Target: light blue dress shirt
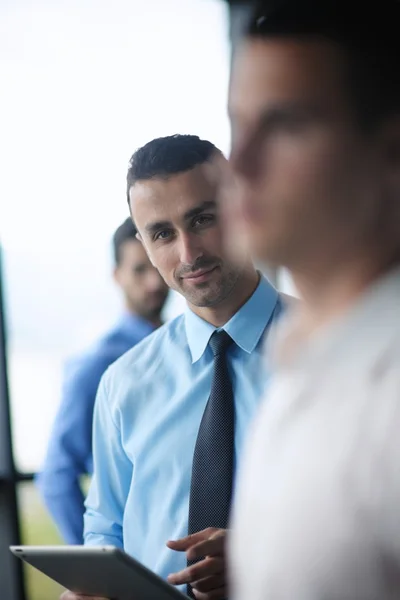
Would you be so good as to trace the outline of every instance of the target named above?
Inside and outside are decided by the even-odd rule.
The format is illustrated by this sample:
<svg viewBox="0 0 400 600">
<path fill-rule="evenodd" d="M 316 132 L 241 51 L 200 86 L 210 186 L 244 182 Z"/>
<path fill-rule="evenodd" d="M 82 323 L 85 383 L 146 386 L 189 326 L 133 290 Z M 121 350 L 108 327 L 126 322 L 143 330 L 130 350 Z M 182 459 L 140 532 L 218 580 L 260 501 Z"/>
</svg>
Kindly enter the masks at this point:
<svg viewBox="0 0 400 600">
<path fill-rule="evenodd" d="M 187 536 L 189 497 L 193 453 L 202 416 L 210 393 L 213 367 L 213 355 L 208 343 L 215 328 L 187 309 L 185 313 L 162 327 L 114 363 L 105 374 L 100 385 L 95 409 L 93 451 L 94 457 L 94 475 L 86 503 L 84 535 L 86 545 L 112 544 L 121 548 L 164 578 L 186 566 L 186 555 L 167 549 L 166 541 Z M 224 327 L 236 343 L 228 350 L 228 362 L 232 379 L 235 404 L 235 461 L 237 466 L 242 450 L 246 431 L 259 403 L 265 382 L 262 354 L 262 340 L 264 332 L 280 310 L 281 303 L 277 292 L 263 277 L 254 294 Z"/>
<path fill-rule="evenodd" d="M 80 475 L 92 473 L 92 432 L 94 403 L 99 383 L 104 372 L 114 361 L 155 330 L 151 323 L 136 315 L 125 313 L 114 327 L 86 351 L 70 359 L 65 367 L 60 406 L 55 420 L 42 470 L 35 478 L 44 501 L 65 541 L 71 544 L 83 544 L 83 535 L 84 498 L 80 485 Z"/>
</svg>

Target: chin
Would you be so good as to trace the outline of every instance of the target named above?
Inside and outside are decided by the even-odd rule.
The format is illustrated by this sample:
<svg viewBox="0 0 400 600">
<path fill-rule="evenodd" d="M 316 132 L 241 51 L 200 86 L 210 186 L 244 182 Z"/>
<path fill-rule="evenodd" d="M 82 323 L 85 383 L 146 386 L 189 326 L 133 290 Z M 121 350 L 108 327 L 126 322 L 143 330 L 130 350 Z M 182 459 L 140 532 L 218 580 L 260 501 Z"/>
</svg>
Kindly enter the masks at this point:
<svg viewBox="0 0 400 600">
<path fill-rule="evenodd" d="M 160 305 L 159 302 L 156 306 L 156 304 L 147 303 L 143 309 L 147 316 L 151 318 L 157 316 L 161 311 L 163 304 Z"/>
<path fill-rule="evenodd" d="M 206 308 L 207 307 L 211 307 L 217 304 L 220 300 L 220 296 L 218 293 L 214 293 L 210 290 L 206 290 L 203 295 L 202 293 L 187 295 L 185 296 L 188 302 L 192 303 L 191 304 L 200 308 L 202 307 Z"/>
</svg>

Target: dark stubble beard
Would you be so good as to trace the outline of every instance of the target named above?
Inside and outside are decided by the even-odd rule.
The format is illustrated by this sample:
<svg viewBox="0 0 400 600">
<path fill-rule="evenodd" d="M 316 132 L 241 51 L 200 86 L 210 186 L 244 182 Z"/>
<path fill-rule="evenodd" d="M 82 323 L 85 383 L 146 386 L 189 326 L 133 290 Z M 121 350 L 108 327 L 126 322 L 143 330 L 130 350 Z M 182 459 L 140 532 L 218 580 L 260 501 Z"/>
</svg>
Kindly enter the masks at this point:
<svg viewBox="0 0 400 600">
<path fill-rule="evenodd" d="M 242 273 L 239 269 L 232 269 L 227 272 L 222 272 L 221 276 L 214 282 L 208 283 L 204 283 L 202 288 L 199 284 L 198 289 L 189 291 L 186 288 L 182 287 L 182 292 L 186 299 L 188 301 L 195 306 L 200 307 L 211 307 L 219 305 L 222 302 L 227 299 L 235 288 Z"/>
</svg>

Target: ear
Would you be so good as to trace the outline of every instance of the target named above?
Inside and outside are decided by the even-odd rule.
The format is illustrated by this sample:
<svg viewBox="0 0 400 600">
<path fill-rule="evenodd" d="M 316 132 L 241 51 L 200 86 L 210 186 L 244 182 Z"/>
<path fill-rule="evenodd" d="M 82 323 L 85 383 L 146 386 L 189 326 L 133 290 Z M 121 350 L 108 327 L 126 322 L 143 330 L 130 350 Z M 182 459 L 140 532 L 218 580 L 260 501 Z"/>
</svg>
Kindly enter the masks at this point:
<svg viewBox="0 0 400 600">
<path fill-rule="evenodd" d="M 120 285 L 120 271 L 118 266 L 115 266 L 113 270 L 113 278 L 116 284 Z"/>
<path fill-rule="evenodd" d="M 386 196 L 390 203 L 392 212 L 393 210 L 392 219 L 399 219 L 400 203 L 398 200 L 400 195 L 400 116 L 390 120 L 390 122 L 383 129 L 382 136 L 385 170 L 385 190 Z"/>
<path fill-rule="evenodd" d="M 153 267 L 154 267 L 158 270 L 157 266 L 154 262 L 151 256 L 147 251 L 148 250 L 146 250 L 148 257 Z"/>
<path fill-rule="evenodd" d="M 139 232 L 136 233 L 136 238 L 142 245 L 145 250 L 148 257 L 152 265 L 155 266 L 153 262 L 150 254 L 144 242 L 144 241 Z"/>
<path fill-rule="evenodd" d="M 383 127 L 381 134 L 385 155 L 386 163 L 389 168 L 394 170 L 394 174 L 398 177 L 400 174 L 399 170 L 400 168 L 400 116 L 397 117 L 392 119 L 391 118 L 389 123 Z"/>
<path fill-rule="evenodd" d="M 140 234 L 141 233 L 137 233 L 136 236 L 136 237 L 141 243 L 143 247 L 144 248 L 148 258 L 153 266 L 153 267 L 157 268 L 157 266 L 155 265 L 150 252 L 143 239 Z"/>
<path fill-rule="evenodd" d="M 383 188 L 382 192 L 384 201 L 381 208 L 382 212 L 385 213 L 381 220 L 387 225 L 382 224 L 382 228 L 386 226 L 386 240 L 396 240 L 397 248 L 400 237 L 400 204 L 399 200 L 400 194 L 400 116 L 391 119 L 383 127 L 381 131 L 381 139 L 383 156 L 384 170 Z"/>
</svg>

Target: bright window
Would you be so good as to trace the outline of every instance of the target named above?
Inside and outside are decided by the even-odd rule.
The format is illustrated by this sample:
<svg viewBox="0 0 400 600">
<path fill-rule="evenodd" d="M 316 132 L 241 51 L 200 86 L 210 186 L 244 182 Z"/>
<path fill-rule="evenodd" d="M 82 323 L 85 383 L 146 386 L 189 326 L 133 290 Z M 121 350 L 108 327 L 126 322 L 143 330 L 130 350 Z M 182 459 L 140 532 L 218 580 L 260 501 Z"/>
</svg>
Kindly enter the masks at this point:
<svg viewBox="0 0 400 600">
<path fill-rule="evenodd" d="M 194 133 L 210 139 L 226 153 L 229 147 L 229 126 L 225 109 L 229 68 L 228 11 L 223 0 L 114 0 L 73 0 L 58 2 L 43 0 L 0 3 L 0 79 L 2 83 L 0 109 L 0 238 L 5 250 L 6 285 L 9 333 L 9 359 L 14 447 L 18 469 L 32 472 L 40 467 L 59 398 L 61 366 L 66 356 L 82 347 L 114 322 L 119 310 L 119 299 L 111 281 L 110 235 L 128 214 L 125 196 L 125 177 L 128 160 L 136 148 L 154 137 L 175 133 Z M 169 307 L 169 315 L 178 312 L 183 305 L 174 298 Z"/>
</svg>

